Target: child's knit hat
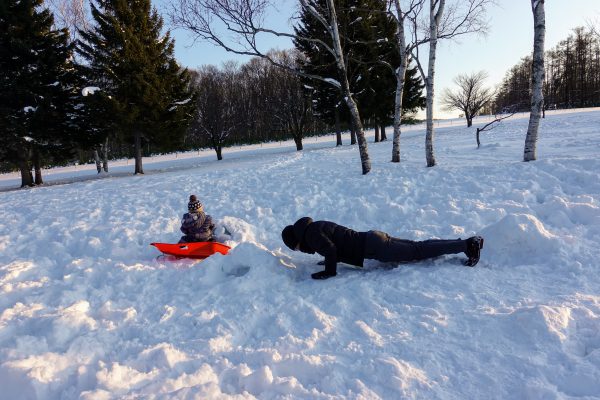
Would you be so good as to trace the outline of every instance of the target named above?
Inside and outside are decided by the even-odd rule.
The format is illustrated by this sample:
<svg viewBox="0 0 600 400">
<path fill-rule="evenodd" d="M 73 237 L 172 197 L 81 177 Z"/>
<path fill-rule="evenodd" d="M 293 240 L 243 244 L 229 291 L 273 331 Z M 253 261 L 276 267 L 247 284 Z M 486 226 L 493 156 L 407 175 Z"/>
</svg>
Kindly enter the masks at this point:
<svg viewBox="0 0 600 400">
<path fill-rule="evenodd" d="M 199 201 L 195 195 L 191 195 L 189 199 L 188 207 L 188 211 L 193 212 L 200 211 L 204 208 L 203 207 L 202 203 Z"/>
</svg>

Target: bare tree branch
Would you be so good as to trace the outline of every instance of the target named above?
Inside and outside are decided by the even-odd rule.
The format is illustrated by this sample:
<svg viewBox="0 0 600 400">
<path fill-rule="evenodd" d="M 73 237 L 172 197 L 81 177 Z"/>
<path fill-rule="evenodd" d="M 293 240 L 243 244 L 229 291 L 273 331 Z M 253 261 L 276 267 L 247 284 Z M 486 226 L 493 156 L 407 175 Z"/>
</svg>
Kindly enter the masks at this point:
<svg viewBox="0 0 600 400">
<path fill-rule="evenodd" d="M 232 53 L 257 57 L 267 60 L 275 66 L 307 78 L 319 80 L 338 88 L 342 93 L 350 111 L 352 121 L 357 131 L 363 174 L 368 173 L 371 168 L 364 131 L 357 106 L 350 89 L 345 61 L 341 46 L 334 0 L 327 0 L 325 8 L 319 10 L 308 0 L 299 0 L 301 9 L 310 15 L 323 26 L 331 39 L 331 43 L 285 32 L 278 32 L 265 26 L 264 22 L 269 10 L 274 5 L 274 0 L 173 0 L 169 14 L 174 25 L 192 32 L 198 39 L 205 40 Z M 339 75 L 338 79 L 331 77 L 310 74 L 274 58 L 259 49 L 257 37 L 262 34 L 269 34 L 317 44 L 334 56 Z"/>
<path fill-rule="evenodd" d="M 335 52 L 330 45 L 319 39 L 308 38 L 287 32 L 280 32 L 262 26 L 270 4 L 269 1 L 261 0 L 176 0 L 171 4 L 169 15 L 174 26 L 185 29 L 193 33 L 198 39 L 207 41 L 234 54 L 265 58 L 274 65 L 304 77 L 323 81 L 339 88 L 331 78 L 308 74 L 287 64 L 283 64 L 258 48 L 257 37 L 261 34 L 268 34 L 278 37 L 285 37 L 319 44 L 324 49 L 335 56 Z M 324 17 L 314 7 L 306 5 L 309 12 L 323 24 L 326 29 L 330 30 Z"/>
<path fill-rule="evenodd" d="M 71 41 L 76 41 L 79 37 L 79 30 L 86 31 L 88 30 L 91 24 L 91 20 L 89 11 L 88 2 L 84 0 L 46 0 L 46 3 L 53 12 L 55 20 L 56 27 L 68 29 Z"/>
<path fill-rule="evenodd" d="M 511 117 L 515 115 L 516 111 L 513 111 L 508 114 L 502 117 L 498 117 L 497 113 L 495 116 L 495 119 L 480 128 L 478 127 L 476 131 L 476 138 L 477 146 L 479 149 L 480 145 L 480 133 L 484 132 L 485 131 L 490 131 L 499 126 L 499 123 L 503 120 Z M 496 124 L 498 125 L 493 125 Z"/>
</svg>

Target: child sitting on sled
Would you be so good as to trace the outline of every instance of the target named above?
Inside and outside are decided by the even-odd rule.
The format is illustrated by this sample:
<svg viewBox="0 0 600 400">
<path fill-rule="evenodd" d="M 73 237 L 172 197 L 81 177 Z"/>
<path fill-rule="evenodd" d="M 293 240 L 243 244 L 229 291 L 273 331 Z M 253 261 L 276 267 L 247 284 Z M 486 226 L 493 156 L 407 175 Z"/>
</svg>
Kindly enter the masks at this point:
<svg viewBox="0 0 600 400">
<path fill-rule="evenodd" d="M 213 241 L 213 233 L 215 226 L 213 223 L 211 216 L 205 213 L 202 204 L 195 195 L 191 195 L 189 199 L 188 208 L 188 213 L 183 214 L 182 224 L 180 229 L 184 234 L 178 243 L 198 242 Z"/>
</svg>

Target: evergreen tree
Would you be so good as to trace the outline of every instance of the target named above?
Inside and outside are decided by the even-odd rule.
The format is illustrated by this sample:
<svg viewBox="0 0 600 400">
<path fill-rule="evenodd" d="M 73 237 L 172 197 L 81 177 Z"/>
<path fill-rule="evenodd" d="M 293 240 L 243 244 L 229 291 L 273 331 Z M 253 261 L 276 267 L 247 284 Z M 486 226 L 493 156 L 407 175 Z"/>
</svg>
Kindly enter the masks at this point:
<svg viewBox="0 0 600 400">
<path fill-rule="evenodd" d="M 423 90 L 425 86 L 420 76 L 417 65 L 412 68 L 408 67 L 405 77 L 405 87 L 403 93 L 403 107 L 402 114 L 412 114 L 420 110 L 424 109 L 426 105 L 425 98 L 423 94 Z"/>
<path fill-rule="evenodd" d="M 382 126 L 392 121 L 396 80 L 393 71 L 399 64 L 395 33 L 396 27 L 385 12 L 385 1 L 377 0 L 336 0 L 341 40 L 348 66 L 348 76 L 363 119 L 372 118 L 374 123 Z M 305 84 L 312 92 L 314 108 L 318 116 L 331 125 L 339 116 L 342 121 L 348 121 L 348 113 L 339 91 L 323 82 L 305 80 Z M 337 72 L 334 56 L 324 50 L 314 41 L 296 40 L 293 44 L 304 54 L 304 60 L 300 68 L 305 72 L 314 75 L 328 76 L 337 80 Z M 302 13 L 300 17 L 300 22 L 294 29 L 298 36 L 311 38 L 315 40 L 327 40 L 327 34 L 320 23 L 308 13 Z M 413 110 L 423 106 L 424 102 L 422 95 L 423 83 L 413 68 L 403 98 L 409 100 L 405 110 Z M 313 0 L 318 7 L 326 7 L 326 0 Z"/>
<path fill-rule="evenodd" d="M 299 62 L 300 69 L 307 74 L 329 77 L 333 79 L 339 80 L 338 72 L 335 61 L 334 56 L 327 52 L 315 41 L 295 40 L 294 44 L 297 50 L 301 52 L 304 56 Z M 333 123 L 333 121 L 339 117 L 340 110 L 345 110 L 341 96 L 341 91 L 324 82 L 305 78 L 304 81 L 305 87 L 312 92 L 313 104 L 314 110 L 317 116 L 328 123 Z M 303 12 L 300 16 L 300 22 L 294 29 L 297 36 L 304 38 L 310 38 L 318 40 L 328 40 L 328 34 L 323 27 L 312 15 L 307 12 Z M 323 8 L 326 7 L 326 0 L 313 0 L 312 2 Z M 342 15 L 340 12 L 338 23 L 340 27 L 343 25 L 341 21 Z M 344 116 L 348 115 L 346 110 Z M 337 0 L 336 6 L 340 3 Z"/>
<path fill-rule="evenodd" d="M 142 156 L 143 140 L 161 150 L 174 149 L 181 141 L 193 111 L 193 99 L 188 71 L 180 68 L 174 58 L 174 42 L 170 37 L 170 33 L 162 34 L 163 21 L 149 0 L 94 0 L 91 5 L 95 25 L 88 32 L 80 32 L 82 39 L 77 50 L 88 63 L 85 73 L 89 85 L 99 87 L 103 105 L 98 109 L 113 116 L 106 124 L 115 124 L 118 135 L 134 144 L 135 173 L 143 173 Z"/>
<path fill-rule="evenodd" d="M 72 118 L 76 88 L 75 84 L 76 80 L 72 63 L 72 47 L 68 42 L 68 32 L 64 30 L 53 30 L 53 16 L 48 10 L 42 8 L 43 0 L 5 0 L 0 3 L 0 91 L 0 131 L 3 137 L 3 145 L 0 151 L 0 155 L 21 170 L 22 186 L 35 184 L 30 169 L 35 166 L 36 176 L 35 183 L 42 183 L 41 168 L 45 162 L 62 160 L 71 155 L 74 139 L 75 125 Z"/>
</svg>

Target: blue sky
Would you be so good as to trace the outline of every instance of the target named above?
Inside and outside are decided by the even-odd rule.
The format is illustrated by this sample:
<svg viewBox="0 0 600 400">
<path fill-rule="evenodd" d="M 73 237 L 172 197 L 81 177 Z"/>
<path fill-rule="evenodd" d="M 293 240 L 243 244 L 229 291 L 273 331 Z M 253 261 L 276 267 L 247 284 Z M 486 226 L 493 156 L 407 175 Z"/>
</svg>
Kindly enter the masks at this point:
<svg viewBox="0 0 600 400">
<path fill-rule="evenodd" d="M 457 41 L 444 41 L 440 43 L 436 67 L 436 93 L 440 93 L 445 87 L 453 87 L 452 79 L 459 74 L 483 70 L 487 71 L 489 75 L 488 83 L 493 86 L 499 83 L 507 71 L 523 57 L 531 53 L 533 37 L 533 19 L 529 0 L 497 0 L 498 5 L 489 9 L 488 14 L 490 23 L 488 36 L 482 37 L 474 35 L 466 36 Z M 592 20 L 600 21 L 600 0 L 546 0 L 546 49 L 552 48 L 560 41 L 566 38 L 574 27 L 585 25 Z M 246 61 L 248 57 L 240 57 L 206 43 L 198 42 L 194 43 L 188 33 L 177 30 L 172 32 L 176 40 L 176 58 L 184 65 L 193 69 L 204 64 L 219 64 L 228 60 Z M 279 29 L 291 30 L 289 20 L 295 9 L 296 2 L 291 0 L 277 1 L 279 12 L 271 17 L 269 23 Z M 264 41 L 264 48 L 276 47 L 281 48 L 293 47 L 290 40 L 274 39 Z M 459 114 L 454 112 L 449 114 L 436 107 L 438 117 L 449 116 Z"/>
</svg>

